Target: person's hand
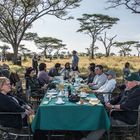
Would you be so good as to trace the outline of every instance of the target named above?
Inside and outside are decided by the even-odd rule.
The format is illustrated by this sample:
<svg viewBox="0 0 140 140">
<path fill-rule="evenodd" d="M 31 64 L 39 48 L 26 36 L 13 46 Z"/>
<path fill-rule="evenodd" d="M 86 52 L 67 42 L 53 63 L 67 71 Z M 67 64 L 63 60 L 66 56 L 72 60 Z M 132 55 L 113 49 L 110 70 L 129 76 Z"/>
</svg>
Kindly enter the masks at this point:
<svg viewBox="0 0 140 140">
<path fill-rule="evenodd" d="M 91 86 L 95 85 L 92 83 L 87 84 L 90 86 Z"/>
<path fill-rule="evenodd" d="M 112 109 L 112 105 L 109 103 L 105 103 L 106 108 L 110 110 Z"/>
</svg>

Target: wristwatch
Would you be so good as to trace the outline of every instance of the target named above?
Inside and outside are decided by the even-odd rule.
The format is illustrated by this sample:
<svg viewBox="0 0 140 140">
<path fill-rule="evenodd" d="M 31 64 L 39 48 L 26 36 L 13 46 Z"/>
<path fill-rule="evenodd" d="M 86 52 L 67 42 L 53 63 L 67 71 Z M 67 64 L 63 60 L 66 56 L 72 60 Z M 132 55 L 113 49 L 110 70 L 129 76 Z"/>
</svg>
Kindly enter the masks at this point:
<svg viewBox="0 0 140 140">
<path fill-rule="evenodd" d="M 112 105 L 112 109 L 115 109 L 115 105 Z"/>
</svg>

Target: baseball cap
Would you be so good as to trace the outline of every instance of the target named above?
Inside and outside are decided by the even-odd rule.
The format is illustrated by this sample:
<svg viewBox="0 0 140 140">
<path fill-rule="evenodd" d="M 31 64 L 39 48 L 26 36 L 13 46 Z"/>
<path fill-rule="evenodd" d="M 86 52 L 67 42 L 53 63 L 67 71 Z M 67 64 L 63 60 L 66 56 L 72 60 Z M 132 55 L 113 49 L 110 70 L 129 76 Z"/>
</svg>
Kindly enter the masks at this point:
<svg viewBox="0 0 140 140">
<path fill-rule="evenodd" d="M 125 80 L 130 81 L 140 81 L 140 78 L 137 73 L 130 73 L 126 78 L 125 76 Z"/>
<path fill-rule="evenodd" d="M 112 70 L 108 70 L 106 73 L 107 75 L 111 75 L 114 79 L 116 77 L 116 73 Z"/>
</svg>

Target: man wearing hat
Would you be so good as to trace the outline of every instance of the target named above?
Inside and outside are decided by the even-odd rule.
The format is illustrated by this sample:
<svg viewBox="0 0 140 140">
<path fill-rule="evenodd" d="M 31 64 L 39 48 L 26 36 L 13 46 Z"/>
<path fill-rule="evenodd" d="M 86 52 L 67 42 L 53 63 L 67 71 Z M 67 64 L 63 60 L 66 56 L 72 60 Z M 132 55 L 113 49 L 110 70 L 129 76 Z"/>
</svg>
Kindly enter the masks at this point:
<svg viewBox="0 0 140 140">
<path fill-rule="evenodd" d="M 139 84 L 140 80 L 139 76 L 135 73 L 132 73 L 128 75 L 129 76 L 125 78 L 125 82 L 126 88 L 124 92 L 117 97 L 111 100 L 110 103 L 107 103 L 105 104 L 108 109 L 113 110 L 111 113 L 112 118 L 111 123 L 115 124 L 119 124 L 117 125 L 124 123 L 131 124 L 135 124 L 137 120 L 137 112 L 133 112 L 130 110 L 138 110 L 138 108 L 140 104 L 140 88 Z M 125 110 L 123 111 L 118 111 L 120 110 Z"/>
</svg>

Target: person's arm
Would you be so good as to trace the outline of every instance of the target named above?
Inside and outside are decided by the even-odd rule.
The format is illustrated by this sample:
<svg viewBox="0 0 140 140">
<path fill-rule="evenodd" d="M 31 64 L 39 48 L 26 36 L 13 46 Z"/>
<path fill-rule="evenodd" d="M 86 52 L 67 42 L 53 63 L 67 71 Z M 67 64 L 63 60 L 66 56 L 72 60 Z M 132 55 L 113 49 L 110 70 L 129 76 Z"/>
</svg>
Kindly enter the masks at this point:
<svg viewBox="0 0 140 140">
<path fill-rule="evenodd" d="M 25 108 L 24 110 L 19 104 L 14 101 L 12 100 L 14 99 L 9 98 L 6 94 L 6 96 L 1 98 L 0 103 L 1 108 L 0 106 L 0 108 L 2 111 L 13 112 L 25 112 Z"/>
<path fill-rule="evenodd" d="M 116 83 L 116 81 L 115 80 L 111 80 L 109 81 L 102 86 L 96 91 L 98 92 L 112 92 L 115 87 Z"/>
<path fill-rule="evenodd" d="M 121 104 L 115 105 L 113 105 L 109 103 L 105 103 L 105 105 L 107 109 L 112 110 L 112 109 L 115 110 L 121 110 L 120 105 Z"/>
<path fill-rule="evenodd" d="M 92 88 L 93 89 L 97 90 L 98 89 L 106 82 L 107 78 L 102 76 L 100 77 L 99 78 L 97 84 L 93 85 Z"/>
</svg>

